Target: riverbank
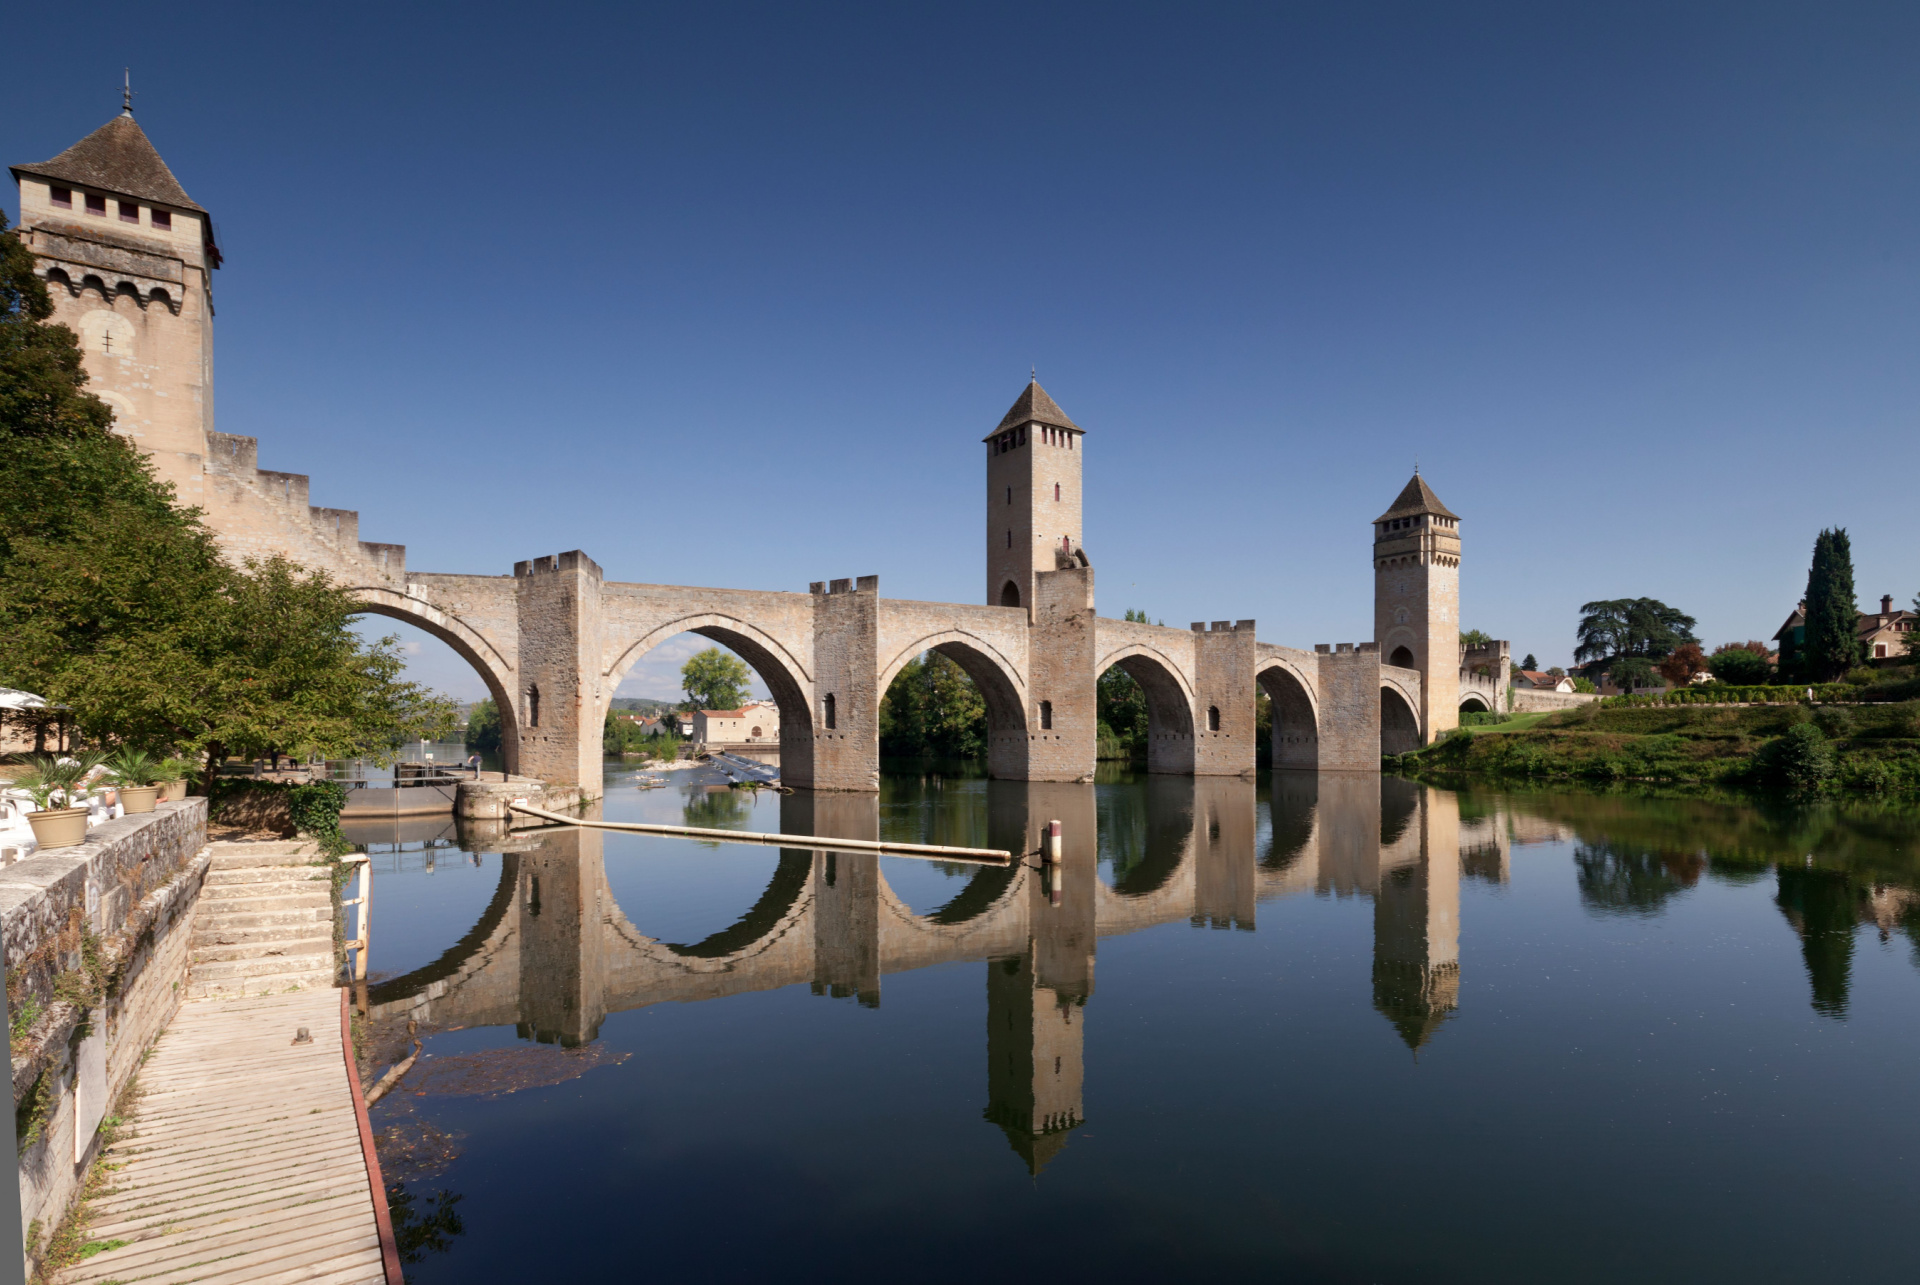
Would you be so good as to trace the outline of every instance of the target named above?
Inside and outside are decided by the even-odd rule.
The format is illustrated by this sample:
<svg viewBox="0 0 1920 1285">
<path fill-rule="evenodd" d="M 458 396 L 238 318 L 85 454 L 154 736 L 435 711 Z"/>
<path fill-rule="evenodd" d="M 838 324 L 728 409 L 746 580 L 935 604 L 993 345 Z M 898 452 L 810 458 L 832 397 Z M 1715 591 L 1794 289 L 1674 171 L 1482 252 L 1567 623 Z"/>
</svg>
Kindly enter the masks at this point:
<svg viewBox="0 0 1920 1285">
<path fill-rule="evenodd" d="M 1702 705 L 1596 705 L 1548 715 L 1523 715 L 1502 724 L 1459 728 L 1425 749 L 1384 759 L 1389 770 L 1436 779 L 1466 776 L 1535 780 L 1630 781 L 1737 789 L 1787 789 L 1800 794 L 1920 792 L 1920 702 L 1872 705 L 1784 705 L 1737 707 Z"/>
</svg>

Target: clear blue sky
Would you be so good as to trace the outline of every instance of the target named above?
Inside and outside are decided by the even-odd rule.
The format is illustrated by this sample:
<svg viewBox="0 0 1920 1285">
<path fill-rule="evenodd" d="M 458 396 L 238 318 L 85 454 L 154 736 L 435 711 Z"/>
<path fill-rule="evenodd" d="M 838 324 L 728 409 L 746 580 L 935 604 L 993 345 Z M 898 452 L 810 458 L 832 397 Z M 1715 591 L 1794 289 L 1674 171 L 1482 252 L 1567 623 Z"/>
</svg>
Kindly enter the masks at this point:
<svg viewBox="0 0 1920 1285">
<path fill-rule="evenodd" d="M 1255 616 L 1263 638 L 1297 645 L 1363 639 L 1370 629 L 1369 524 L 1419 465 L 1464 523 L 1463 621 L 1566 664 L 1581 601 L 1653 595 L 1696 615 L 1708 643 L 1771 635 L 1800 593 L 1817 529 L 1850 528 L 1862 600 L 1920 591 L 1916 409 L 1920 404 L 1920 6 L 1738 4 L 582 6 L 16 6 L 6 20 L 14 73 L 0 90 L 7 162 L 46 159 L 114 114 L 122 65 L 133 65 L 138 117 L 191 195 L 214 212 L 229 259 L 216 279 L 218 427 L 260 437 L 263 466 L 312 474 L 315 503 L 359 509 L 364 538 L 405 543 L 415 569 L 508 574 L 515 559 L 583 547 L 616 579 L 803 590 L 810 580 L 878 573 L 887 596 L 981 600 L 983 437 L 1037 366 L 1043 383 L 1088 432 L 1086 532 L 1104 615 L 1135 605 L 1170 623 Z"/>
</svg>

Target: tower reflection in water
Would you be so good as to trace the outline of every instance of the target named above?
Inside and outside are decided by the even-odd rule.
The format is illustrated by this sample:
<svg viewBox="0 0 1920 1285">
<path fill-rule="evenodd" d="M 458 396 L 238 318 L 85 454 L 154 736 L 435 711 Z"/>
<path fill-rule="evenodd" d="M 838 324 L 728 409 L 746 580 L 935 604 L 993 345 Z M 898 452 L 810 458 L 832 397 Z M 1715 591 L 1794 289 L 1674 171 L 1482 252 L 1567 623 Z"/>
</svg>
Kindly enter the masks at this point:
<svg viewBox="0 0 1920 1285">
<path fill-rule="evenodd" d="M 480 921 L 434 964 L 373 986 L 366 996 L 378 1056 L 401 1049 L 409 1020 L 423 1030 L 512 1024 L 523 1039 L 574 1048 L 597 1039 L 606 1014 L 668 1001 L 693 1002 L 805 983 L 818 995 L 879 1007 L 885 974 L 968 960 L 985 964 L 987 997 L 985 1119 L 1002 1130 L 1031 1173 L 1039 1173 L 1085 1121 L 1084 1028 L 1094 994 L 1097 939 L 1184 920 L 1199 929 L 1254 932 L 1259 903 L 1296 895 L 1373 900 L 1372 1004 L 1412 1050 L 1426 1044 L 1459 1004 L 1460 878 L 1506 879 L 1509 831 L 1502 816 L 1462 822 L 1455 795 L 1380 776 L 1275 772 L 1270 788 L 1239 778 L 1150 777 L 1143 788 L 991 781 L 969 805 L 915 806 L 912 782 L 889 786 L 887 838 L 982 845 L 1030 854 L 1017 866 L 973 870 L 947 903 L 920 913 L 896 896 L 879 857 L 783 848 L 768 886 L 734 924 L 698 942 L 670 943 L 644 934 L 613 898 L 605 876 L 603 831 L 466 832 L 462 846 L 503 854 L 502 880 Z M 882 801 L 871 795 L 797 793 L 780 799 L 783 832 L 863 839 L 880 838 Z M 1046 825 L 1063 823 L 1063 860 L 1051 870 L 1038 860 Z"/>
</svg>

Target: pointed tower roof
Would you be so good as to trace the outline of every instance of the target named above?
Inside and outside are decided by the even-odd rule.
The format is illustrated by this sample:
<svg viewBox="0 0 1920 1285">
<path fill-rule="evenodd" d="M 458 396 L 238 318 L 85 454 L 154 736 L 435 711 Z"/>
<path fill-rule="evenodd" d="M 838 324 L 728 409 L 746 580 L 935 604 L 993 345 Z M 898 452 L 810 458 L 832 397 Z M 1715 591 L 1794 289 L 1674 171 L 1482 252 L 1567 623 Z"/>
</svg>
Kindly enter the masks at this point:
<svg viewBox="0 0 1920 1285">
<path fill-rule="evenodd" d="M 123 112 L 52 159 L 38 164 L 21 164 L 10 167 L 16 177 L 23 174 L 102 189 L 172 207 L 205 213 L 205 209 L 190 199 L 128 110 Z"/>
<path fill-rule="evenodd" d="M 1417 471 L 1386 513 L 1379 516 L 1375 521 L 1425 514 L 1433 514 L 1458 519 L 1458 515 L 1446 508 Z"/>
<path fill-rule="evenodd" d="M 1034 379 L 1016 400 L 994 431 L 981 440 L 986 441 L 1009 428 L 1023 424 L 1035 422 L 1083 433 Z"/>
</svg>

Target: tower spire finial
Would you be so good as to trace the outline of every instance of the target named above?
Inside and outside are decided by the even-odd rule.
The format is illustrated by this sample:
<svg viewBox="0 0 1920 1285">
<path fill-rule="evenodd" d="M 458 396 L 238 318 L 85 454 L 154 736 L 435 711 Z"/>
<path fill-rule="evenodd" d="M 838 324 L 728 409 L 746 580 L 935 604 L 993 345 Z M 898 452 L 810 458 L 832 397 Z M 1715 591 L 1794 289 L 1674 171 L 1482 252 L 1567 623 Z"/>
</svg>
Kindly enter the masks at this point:
<svg viewBox="0 0 1920 1285">
<path fill-rule="evenodd" d="M 1037 363 L 1030 366 L 1030 383 L 1037 383 Z"/>
<path fill-rule="evenodd" d="M 123 110 L 121 114 L 128 117 L 132 117 L 131 102 L 133 94 L 130 85 L 130 68 L 123 68 Z"/>
</svg>

